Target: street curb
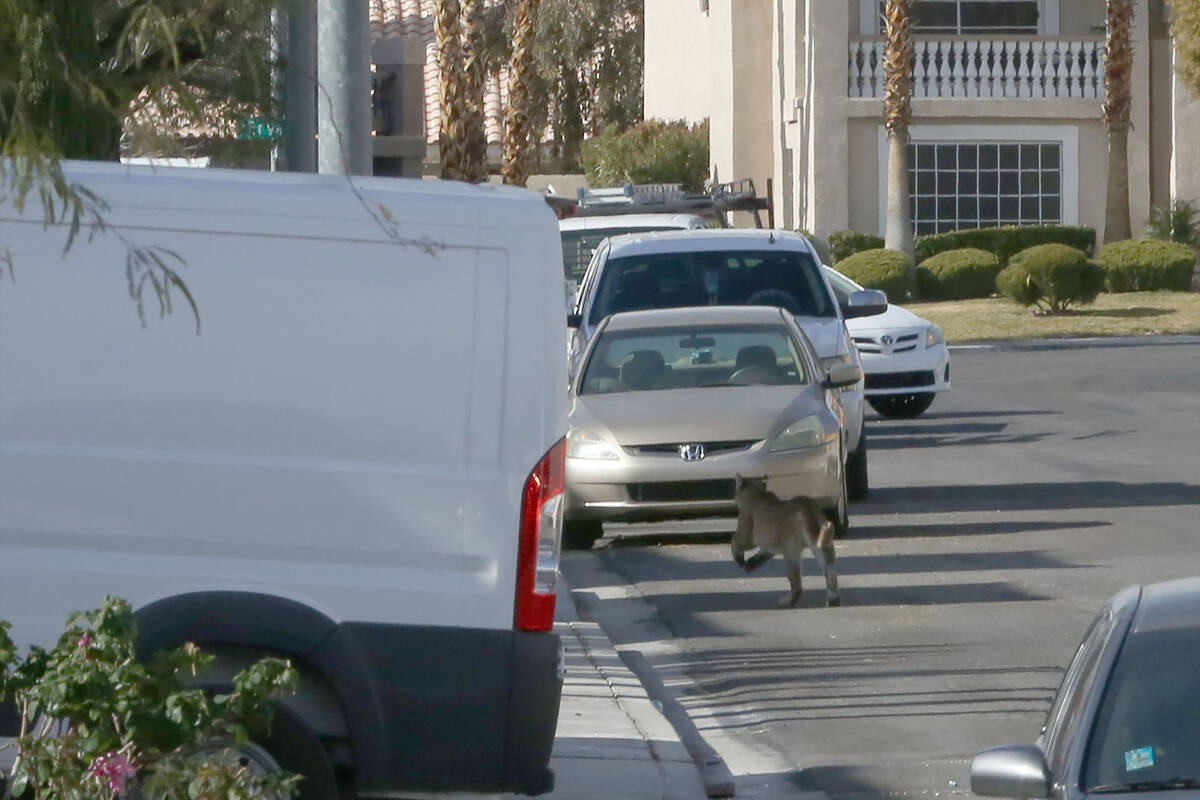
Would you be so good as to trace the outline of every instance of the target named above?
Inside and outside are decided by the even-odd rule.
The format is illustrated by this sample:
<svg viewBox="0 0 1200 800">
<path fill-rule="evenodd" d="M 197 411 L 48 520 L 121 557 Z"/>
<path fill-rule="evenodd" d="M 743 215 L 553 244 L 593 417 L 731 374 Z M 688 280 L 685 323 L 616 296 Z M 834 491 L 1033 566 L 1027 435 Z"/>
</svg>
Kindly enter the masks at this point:
<svg viewBox="0 0 1200 800">
<path fill-rule="evenodd" d="M 735 796 L 735 779 L 724 761 L 704 739 L 683 706 L 666 686 L 640 650 L 628 647 L 617 648 L 614 644 L 614 650 L 632 673 L 638 678 L 647 695 L 671 725 L 694 763 L 708 798 L 726 798 Z M 570 596 L 581 619 L 597 622 L 591 603 L 594 596 L 572 590 Z"/>
<path fill-rule="evenodd" d="M 1157 346 L 1200 345 L 1200 335 L 1158 335 L 1111 337 L 1090 337 L 1013 340 L 983 340 L 960 345 L 951 345 L 947 348 L 952 351 L 984 350 L 1007 351 L 1030 351 Z"/>
</svg>

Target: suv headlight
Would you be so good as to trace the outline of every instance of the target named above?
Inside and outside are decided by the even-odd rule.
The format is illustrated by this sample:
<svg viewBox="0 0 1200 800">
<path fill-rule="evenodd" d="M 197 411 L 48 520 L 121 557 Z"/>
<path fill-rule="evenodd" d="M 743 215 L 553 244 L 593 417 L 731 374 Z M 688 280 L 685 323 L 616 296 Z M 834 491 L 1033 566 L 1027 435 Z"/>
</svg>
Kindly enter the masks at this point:
<svg viewBox="0 0 1200 800">
<path fill-rule="evenodd" d="M 943 329 L 938 325 L 934 324 L 927 329 L 925 339 L 925 347 L 930 348 L 945 342 Z"/>
<path fill-rule="evenodd" d="M 571 458 L 595 460 L 615 460 L 619 458 L 615 447 L 602 437 L 582 428 L 573 427 L 568 431 L 567 440 L 567 457 Z"/>
<path fill-rule="evenodd" d="M 817 446 L 837 434 L 827 435 L 820 419 L 816 414 L 798 420 L 790 425 L 776 437 L 769 448 L 771 452 L 788 451 Z"/>
</svg>

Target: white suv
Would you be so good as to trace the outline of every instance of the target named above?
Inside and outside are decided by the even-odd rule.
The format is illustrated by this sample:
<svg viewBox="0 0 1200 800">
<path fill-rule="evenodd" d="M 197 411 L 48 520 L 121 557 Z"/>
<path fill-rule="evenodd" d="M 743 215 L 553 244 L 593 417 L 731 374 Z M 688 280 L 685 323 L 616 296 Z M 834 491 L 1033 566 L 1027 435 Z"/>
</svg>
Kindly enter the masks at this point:
<svg viewBox="0 0 1200 800">
<path fill-rule="evenodd" d="M 585 274 L 568 324 L 577 329 L 570 345 L 573 357 L 579 353 L 603 319 L 613 313 L 640 309 L 714 305 L 767 305 L 789 309 L 812 342 L 825 369 L 838 362 L 863 366 L 845 325 L 844 319 L 883 313 L 888 305 L 882 292 L 865 290 L 853 293 L 840 306 L 822 270 L 820 258 L 808 240 L 794 233 L 753 229 L 712 229 L 624 235 L 601 242 Z M 847 434 L 847 493 L 851 500 L 864 498 L 868 490 L 867 461 L 863 424 L 863 382 L 841 391 Z"/>
</svg>

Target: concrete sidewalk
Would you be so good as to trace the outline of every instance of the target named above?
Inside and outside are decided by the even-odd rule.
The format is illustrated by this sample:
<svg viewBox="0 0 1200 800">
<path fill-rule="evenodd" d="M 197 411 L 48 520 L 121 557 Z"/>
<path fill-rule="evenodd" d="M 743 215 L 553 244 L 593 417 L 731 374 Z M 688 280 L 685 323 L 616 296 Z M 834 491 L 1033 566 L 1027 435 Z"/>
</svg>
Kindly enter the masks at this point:
<svg viewBox="0 0 1200 800">
<path fill-rule="evenodd" d="M 542 797 L 552 800 L 599 800 L 632 799 L 690 800 L 707 797 L 696 765 L 675 730 L 648 695 L 639 678 L 626 666 L 599 624 L 581 619 L 565 580 L 560 578 L 555 630 L 563 639 L 566 670 L 556 738 L 551 763 L 557 779 L 554 791 Z"/>
</svg>

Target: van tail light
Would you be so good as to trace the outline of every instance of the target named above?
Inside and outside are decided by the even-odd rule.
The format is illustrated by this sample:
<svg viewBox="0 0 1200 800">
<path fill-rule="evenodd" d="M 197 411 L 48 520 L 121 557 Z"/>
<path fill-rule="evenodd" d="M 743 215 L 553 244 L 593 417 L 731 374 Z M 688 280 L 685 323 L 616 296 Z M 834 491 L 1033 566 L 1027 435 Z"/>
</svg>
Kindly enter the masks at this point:
<svg viewBox="0 0 1200 800">
<path fill-rule="evenodd" d="M 560 439 L 543 457 L 533 469 L 524 485 L 520 514 L 514 625 L 515 629 L 529 631 L 550 631 L 553 625 L 563 520 L 563 506 L 565 483 L 565 439 Z"/>
</svg>

